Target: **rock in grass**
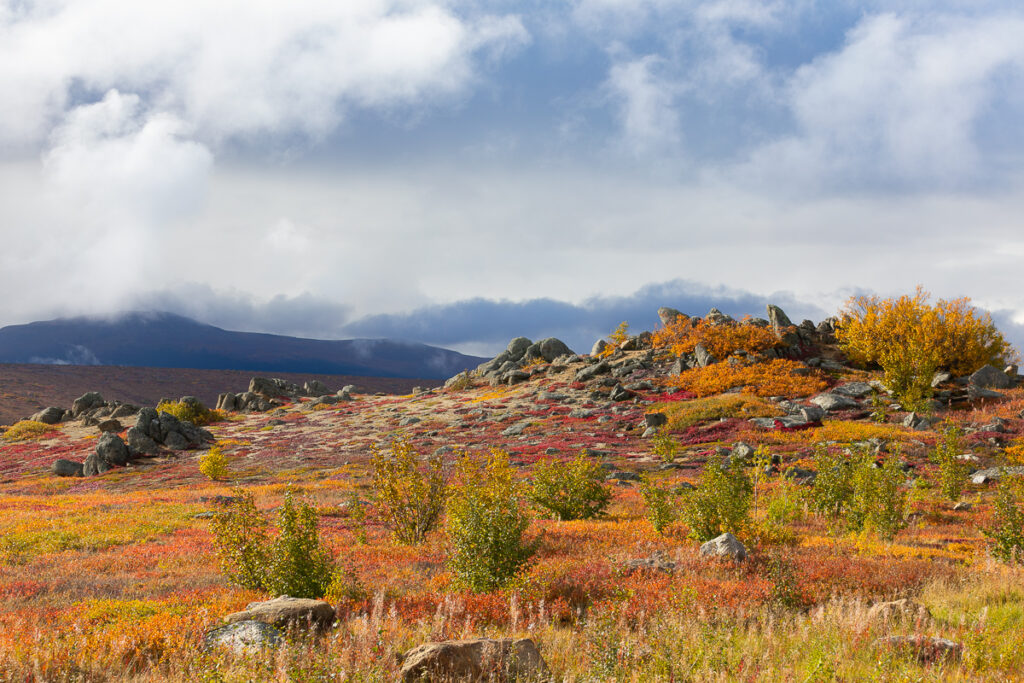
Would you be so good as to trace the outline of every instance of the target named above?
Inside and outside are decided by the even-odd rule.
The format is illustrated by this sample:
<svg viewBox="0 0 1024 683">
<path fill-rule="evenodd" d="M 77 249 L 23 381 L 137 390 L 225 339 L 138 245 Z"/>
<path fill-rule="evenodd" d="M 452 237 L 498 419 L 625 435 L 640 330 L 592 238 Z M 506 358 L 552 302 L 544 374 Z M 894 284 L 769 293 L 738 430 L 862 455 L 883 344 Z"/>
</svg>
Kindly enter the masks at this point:
<svg viewBox="0 0 1024 683">
<path fill-rule="evenodd" d="M 515 681 L 532 681 L 549 680 L 550 672 L 535 643 L 530 639 L 478 639 L 424 643 L 402 656 L 401 680 L 405 683 L 456 681 L 501 683 Z"/>
<path fill-rule="evenodd" d="M 51 471 L 54 475 L 62 477 L 79 477 L 83 476 L 83 464 L 65 459 L 59 459 L 52 464 Z"/>
<path fill-rule="evenodd" d="M 325 601 L 281 596 L 271 600 L 247 604 L 246 610 L 228 615 L 223 620 L 229 624 L 247 621 L 256 621 L 282 629 L 295 628 L 312 628 L 323 630 L 330 627 L 335 618 L 335 610 Z"/>
<path fill-rule="evenodd" d="M 859 408 L 860 404 L 856 401 L 848 396 L 836 393 L 828 392 L 817 395 L 809 401 L 828 412 Z"/>
<path fill-rule="evenodd" d="M 725 533 L 701 545 L 700 550 L 700 555 L 704 557 L 714 557 L 730 559 L 736 561 L 744 561 L 747 557 L 747 551 L 745 547 L 735 536 L 730 533 Z"/>
<path fill-rule="evenodd" d="M 916 634 L 901 636 L 890 636 L 882 638 L 876 641 L 877 645 L 889 647 L 906 654 L 912 655 L 922 664 L 932 663 L 944 659 L 958 659 L 962 656 L 964 647 L 960 644 L 944 638 Z"/>
<path fill-rule="evenodd" d="M 1006 389 L 1012 387 L 1014 382 L 1005 372 L 994 366 L 990 365 L 986 365 L 970 375 L 970 382 L 973 386 L 988 389 Z"/>
<path fill-rule="evenodd" d="M 924 606 L 909 599 L 901 599 L 893 601 L 878 603 L 869 608 L 867 615 L 870 620 L 875 621 L 914 620 L 931 618 L 930 611 Z"/>
<path fill-rule="evenodd" d="M 30 420 L 52 425 L 60 422 L 63 418 L 65 414 L 65 409 L 54 407 L 48 407 L 31 416 Z"/>
<path fill-rule="evenodd" d="M 130 458 L 129 450 L 126 444 L 116 433 L 110 432 L 104 432 L 100 437 L 96 447 L 96 454 L 110 465 L 122 466 L 127 464 Z"/>
<path fill-rule="evenodd" d="M 209 650 L 223 648 L 231 651 L 237 655 L 256 654 L 265 649 L 278 646 L 283 640 L 281 631 L 272 625 L 252 620 L 243 620 L 213 629 L 206 634 L 203 639 L 203 648 Z"/>
</svg>

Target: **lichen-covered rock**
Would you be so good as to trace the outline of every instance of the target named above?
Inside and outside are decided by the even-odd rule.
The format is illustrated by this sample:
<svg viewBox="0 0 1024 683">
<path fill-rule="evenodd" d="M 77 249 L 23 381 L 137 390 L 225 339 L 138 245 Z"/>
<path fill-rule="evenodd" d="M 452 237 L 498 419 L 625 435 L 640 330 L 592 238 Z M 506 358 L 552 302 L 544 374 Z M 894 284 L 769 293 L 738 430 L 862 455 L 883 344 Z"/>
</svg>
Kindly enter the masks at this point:
<svg viewBox="0 0 1024 683">
<path fill-rule="evenodd" d="M 60 422 L 64 417 L 66 413 L 64 409 L 56 407 L 47 407 L 31 416 L 30 419 L 34 421 L 52 425 Z"/>
<path fill-rule="evenodd" d="M 83 476 L 83 464 L 65 459 L 59 459 L 52 464 L 51 471 L 54 475 L 62 477 L 79 477 Z"/>
<path fill-rule="evenodd" d="M 944 659 L 958 659 L 962 656 L 964 648 L 961 644 L 944 638 L 915 634 L 916 635 L 890 636 L 878 639 L 875 644 L 892 648 L 914 656 L 922 664 L 932 663 Z"/>
<path fill-rule="evenodd" d="M 130 458 L 129 449 L 122 439 L 115 433 L 109 432 L 105 432 L 100 437 L 97 443 L 96 449 L 96 454 L 110 465 L 122 466 L 127 464 Z"/>
<path fill-rule="evenodd" d="M 540 681 L 550 680 L 550 672 L 535 643 L 530 639 L 480 639 L 432 642 L 421 645 L 406 653 L 402 659 L 401 680 L 405 683 L 444 683 L 457 681 L 461 683 L 494 683 Z"/>
<path fill-rule="evenodd" d="M 98 392 L 87 392 L 73 402 L 71 410 L 71 414 L 73 418 L 77 418 L 90 411 L 106 404 L 103 398 Z"/>
<path fill-rule="evenodd" d="M 747 557 L 747 551 L 745 547 L 735 536 L 730 533 L 725 533 L 701 545 L 700 550 L 700 555 L 704 557 L 713 557 L 730 559 L 736 561 L 744 561 Z"/>
<path fill-rule="evenodd" d="M 228 615 L 223 619 L 228 624 L 245 621 L 256 621 L 271 625 L 281 629 L 298 628 L 313 628 L 322 630 L 330 627 L 335 618 L 335 610 L 326 601 L 281 596 L 271 600 L 247 604 L 246 610 Z"/>
<path fill-rule="evenodd" d="M 1006 389 L 1012 387 L 1015 382 L 1005 372 L 994 366 L 990 365 L 986 365 L 970 375 L 970 382 L 973 386 L 988 389 Z"/>
<path fill-rule="evenodd" d="M 265 649 L 278 646 L 283 640 L 282 632 L 272 625 L 258 621 L 250 620 L 244 620 L 218 627 L 206 633 L 203 639 L 204 649 L 210 650 L 223 648 L 229 650 L 237 655 L 256 654 Z"/>
</svg>

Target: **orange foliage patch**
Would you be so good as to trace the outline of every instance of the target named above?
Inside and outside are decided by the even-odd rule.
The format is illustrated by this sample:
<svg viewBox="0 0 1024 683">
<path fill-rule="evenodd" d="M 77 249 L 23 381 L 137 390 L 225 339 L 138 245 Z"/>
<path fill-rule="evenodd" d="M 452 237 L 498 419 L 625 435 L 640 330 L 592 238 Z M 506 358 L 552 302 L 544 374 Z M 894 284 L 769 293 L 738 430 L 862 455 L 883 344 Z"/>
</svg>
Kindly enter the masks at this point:
<svg viewBox="0 0 1024 683">
<path fill-rule="evenodd" d="M 702 319 L 695 322 L 690 318 L 681 315 L 673 322 L 653 334 L 652 343 L 655 348 L 667 349 L 676 355 L 692 353 L 697 344 L 701 344 L 717 358 L 723 359 L 739 351 L 755 354 L 765 351 L 779 344 L 779 340 L 772 328 L 758 326 L 750 323 L 747 318 L 739 322 L 714 324 Z"/>
<path fill-rule="evenodd" d="M 800 362 L 784 359 L 776 359 L 765 363 L 747 364 L 730 362 L 716 363 L 703 368 L 695 368 L 681 373 L 673 382 L 680 388 L 702 397 L 719 394 L 731 389 L 742 388 L 746 392 L 764 397 L 785 395 L 794 397 L 810 395 L 824 390 L 827 385 L 819 372 L 810 370 Z"/>
</svg>

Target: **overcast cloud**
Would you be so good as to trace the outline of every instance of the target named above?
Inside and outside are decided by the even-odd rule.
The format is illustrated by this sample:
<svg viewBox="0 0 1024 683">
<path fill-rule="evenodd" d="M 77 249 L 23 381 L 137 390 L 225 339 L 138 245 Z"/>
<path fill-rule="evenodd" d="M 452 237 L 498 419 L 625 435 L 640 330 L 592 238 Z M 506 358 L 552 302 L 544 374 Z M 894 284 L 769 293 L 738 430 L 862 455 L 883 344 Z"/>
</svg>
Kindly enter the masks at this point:
<svg viewBox="0 0 1024 683">
<path fill-rule="evenodd" d="M 637 329 L 653 325 L 660 304 L 700 313 L 716 303 L 726 312 L 760 314 L 767 299 L 780 302 L 798 318 L 828 316 L 853 292 L 904 293 L 921 284 L 938 296 L 968 296 L 996 313 L 1015 337 L 1024 316 L 1018 264 L 1024 253 L 1024 12 L 1013 2 L 658 0 L 349 0 L 342 3 L 211 0 L 156 4 L 109 0 L 0 0 L 0 281 L 0 325 L 71 314 L 105 315 L 127 310 L 170 310 L 229 328 L 323 337 L 394 336 L 489 354 L 515 335 L 560 337 L 584 346 L 625 318 Z"/>
</svg>

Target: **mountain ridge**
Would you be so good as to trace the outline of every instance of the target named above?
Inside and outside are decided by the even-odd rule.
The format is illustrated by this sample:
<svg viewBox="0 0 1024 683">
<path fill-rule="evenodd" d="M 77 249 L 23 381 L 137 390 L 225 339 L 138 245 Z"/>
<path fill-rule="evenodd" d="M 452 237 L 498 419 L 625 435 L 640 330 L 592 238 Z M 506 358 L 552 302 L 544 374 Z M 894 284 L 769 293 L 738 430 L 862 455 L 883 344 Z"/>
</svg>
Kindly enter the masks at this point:
<svg viewBox="0 0 1024 683">
<path fill-rule="evenodd" d="M 53 319 L 0 328 L 0 363 L 67 365 L 103 365 L 305 373 L 385 377 L 405 377 L 443 379 L 475 366 L 487 359 L 421 343 L 384 339 L 321 340 L 264 333 L 227 330 L 172 313 L 133 311 L 109 318 L 77 317 Z"/>
</svg>

